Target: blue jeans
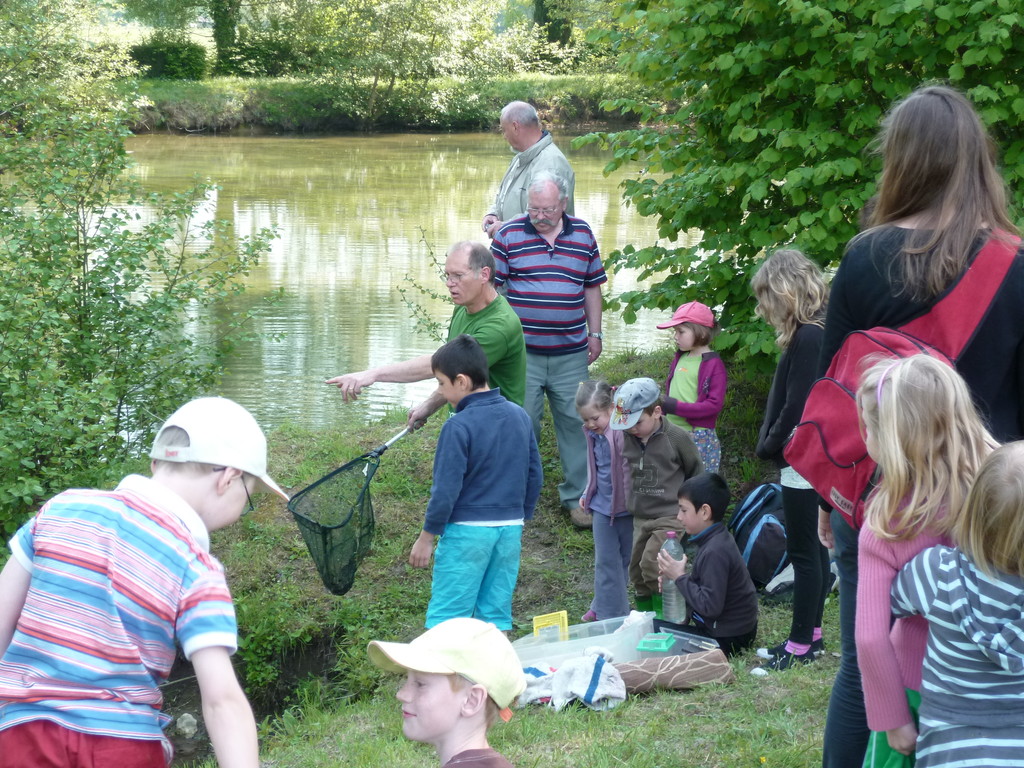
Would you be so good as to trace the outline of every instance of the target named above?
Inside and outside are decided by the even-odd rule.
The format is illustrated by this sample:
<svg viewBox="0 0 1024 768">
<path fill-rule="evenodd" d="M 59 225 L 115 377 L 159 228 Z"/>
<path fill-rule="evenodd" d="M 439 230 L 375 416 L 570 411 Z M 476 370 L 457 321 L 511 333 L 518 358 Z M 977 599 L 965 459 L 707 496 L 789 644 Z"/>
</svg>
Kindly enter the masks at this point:
<svg viewBox="0 0 1024 768">
<path fill-rule="evenodd" d="M 450 618 L 463 617 L 475 618 L 492 623 L 500 630 L 512 630 L 512 599 L 520 564 L 522 525 L 482 526 L 448 524 L 439 540 L 434 556 L 431 599 L 428 605 L 425 625 L 428 629 Z"/>
<path fill-rule="evenodd" d="M 839 668 L 831 693 L 825 727 L 822 768 L 862 768 L 869 735 L 855 643 L 856 598 L 858 577 L 857 563 L 858 549 L 857 533 L 838 512 L 833 511 L 831 517 L 835 548 L 835 559 L 839 573 L 839 591 L 841 658 Z"/>
<path fill-rule="evenodd" d="M 546 394 L 554 425 L 564 481 L 558 487 L 561 504 L 567 508 L 576 508 L 585 488 L 587 476 L 587 446 L 580 418 L 575 405 L 575 396 L 580 382 L 587 379 L 587 350 L 564 355 L 540 355 L 527 352 L 526 393 L 524 408 L 531 417 L 537 439 L 540 444 L 541 419 Z"/>
</svg>

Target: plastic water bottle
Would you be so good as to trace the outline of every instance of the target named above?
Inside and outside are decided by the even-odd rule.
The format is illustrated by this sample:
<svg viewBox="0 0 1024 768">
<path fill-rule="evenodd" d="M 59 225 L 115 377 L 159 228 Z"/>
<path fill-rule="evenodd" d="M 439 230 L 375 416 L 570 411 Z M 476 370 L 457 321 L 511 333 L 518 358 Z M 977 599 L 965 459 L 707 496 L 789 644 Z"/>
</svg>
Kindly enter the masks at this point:
<svg viewBox="0 0 1024 768">
<path fill-rule="evenodd" d="M 662 577 L 662 610 L 664 620 L 677 624 L 684 623 L 686 616 L 686 604 L 685 599 L 673 581 L 666 577 Z M 667 537 L 660 550 L 666 552 L 675 560 L 682 560 L 684 556 L 683 548 L 676 537 L 677 531 L 668 531 L 666 535 Z"/>
</svg>

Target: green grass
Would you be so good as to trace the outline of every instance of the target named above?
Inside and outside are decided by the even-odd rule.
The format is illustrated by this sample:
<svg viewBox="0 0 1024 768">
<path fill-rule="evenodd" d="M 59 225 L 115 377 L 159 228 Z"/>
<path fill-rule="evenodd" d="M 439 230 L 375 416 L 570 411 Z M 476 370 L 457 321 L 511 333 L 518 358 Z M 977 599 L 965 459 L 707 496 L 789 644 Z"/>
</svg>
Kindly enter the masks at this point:
<svg viewBox="0 0 1024 768">
<path fill-rule="evenodd" d="M 373 550 L 362 565 L 353 588 L 345 597 L 332 597 L 323 587 L 285 506 L 267 496 L 243 523 L 214 535 L 214 550 L 224 561 L 238 606 L 248 690 L 259 706 L 272 703 L 278 713 L 265 719 L 261 728 L 263 766 L 424 766 L 435 760 L 431 748 L 402 739 L 400 709 L 393 697 L 399 680 L 368 664 L 365 647 L 371 639 L 408 640 L 420 633 L 430 589 L 430 572 L 407 566 L 408 551 L 419 530 L 429 490 L 431 463 L 440 422 L 435 418 L 426 428 L 401 440 L 383 457 L 372 487 L 378 526 Z M 729 766 L 815 766 L 820 764 L 820 744 L 828 692 L 838 664 L 837 607 L 834 595 L 826 606 L 825 641 L 831 653 L 811 665 L 759 679 L 748 672 L 760 663 L 752 650 L 732 660 L 736 683 L 633 697 L 613 711 L 601 713 L 572 709 L 558 713 L 538 705 L 519 710 L 511 722 L 494 727 L 492 743 L 518 766 Z M 528 632 L 534 615 L 565 609 L 573 621 L 587 609 L 592 593 L 593 559 L 591 532 L 575 530 L 559 507 L 556 486 L 560 479 L 550 426 L 540 447 L 549 471 L 536 519 L 526 526 L 519 584 L 512 609 L 517 623 L 512 639 Z M 400 414 L 374 425 L 355 425 L 326 434 L 286 427 L 270 435 L 274 477 L 294 491 L 387 439 L 401 428 Z M 737 497 L 750 485 L 774 477 L 773 468 L 751 456 L 768 383 L 729 364 L 730 392 L 718 427 L 723 441 L 723 472 Z M 639 374 L 662 379 L 671 355 L 667 352 L 626 354 L 600 361 L 595 373 L 615 384 Z M 757 645 L 773 645 L 785 638 L 790 620 L 789 605 L 763 603 Z M 308 675 L 310 649 L 331 659 L 325 668 Z"/>
<path fill-rule="evenodd" d="M 664 768 L 683 765 L 716 766 L 784 766 L 788 768 L 820 766 L 820 735 L 823 729 L 825 705 L 838 660 L 831 654 L 813 664 L 764 678 L 748 674 L 757 661 L 752 651 L 732 661 L 737 682 L 725 685 L 711 685 L 685 692 L 664 691 L 629 698 L 625 703 L 607 713 L 571 708 L 559 712 L 535 704 L 519 710 L 508 724 L 498 724 L 491 732 L 491 743 L 519 768 L 531 766 Z M 435 759 L 431 748 L 402 739 L 400 707 L 393 695 L 399 683 L 397 676 L 388 676 L 375 694 L 352 703 L 323 707 L 315 690 L 265 734 L 262 765 L 282 768 L 326 766 L 392 766 L 399 768 L 428 765 Z M 789 607 L 769 606 L 762 616 L 761 636 L 767 641 L 779 639 L 788 628 Z M 827 607 L 826 624 L 835 626 L 837 619 L 834 598 Z M 827 633 L 825 642 L 836 648 L 837 638 Z"/>
</svg>

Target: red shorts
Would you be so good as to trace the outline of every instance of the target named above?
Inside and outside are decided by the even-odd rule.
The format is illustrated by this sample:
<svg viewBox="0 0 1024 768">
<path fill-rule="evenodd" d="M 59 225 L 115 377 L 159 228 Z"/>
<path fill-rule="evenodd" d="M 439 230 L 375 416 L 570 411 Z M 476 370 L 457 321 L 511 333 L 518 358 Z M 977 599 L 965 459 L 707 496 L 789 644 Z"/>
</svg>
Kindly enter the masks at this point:
<svg viewBox="0 0 1024 768">
<path fill-rule="evenodd" d="M 137 768 L 167 768 L 162 741 L 129 739 L 89 734 L 70 730 L 47 720 L 36 720 L 0 731 L 0 768 L 110 768 L 118 766 Z"/>
</svg>

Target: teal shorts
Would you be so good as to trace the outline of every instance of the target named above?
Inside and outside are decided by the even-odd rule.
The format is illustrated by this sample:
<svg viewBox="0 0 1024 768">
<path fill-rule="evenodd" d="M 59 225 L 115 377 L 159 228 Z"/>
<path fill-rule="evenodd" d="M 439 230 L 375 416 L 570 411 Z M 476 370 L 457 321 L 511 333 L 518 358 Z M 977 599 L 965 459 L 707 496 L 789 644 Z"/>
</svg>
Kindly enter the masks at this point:
<svg viewBox="0 0 1024 768">
<path fill-rule="evenodd" d="M 500 630 L 512 630 L 512 598 L 518 575 L 520 561 L 522 524 L 491 527 L 449 524 L 440 538 L 434 554 L 434 561 L 431 598 L 428 606 L 425 627 L 430 628 L 450 618 L 469 617 L 492 623 Z"/>
</svg>

